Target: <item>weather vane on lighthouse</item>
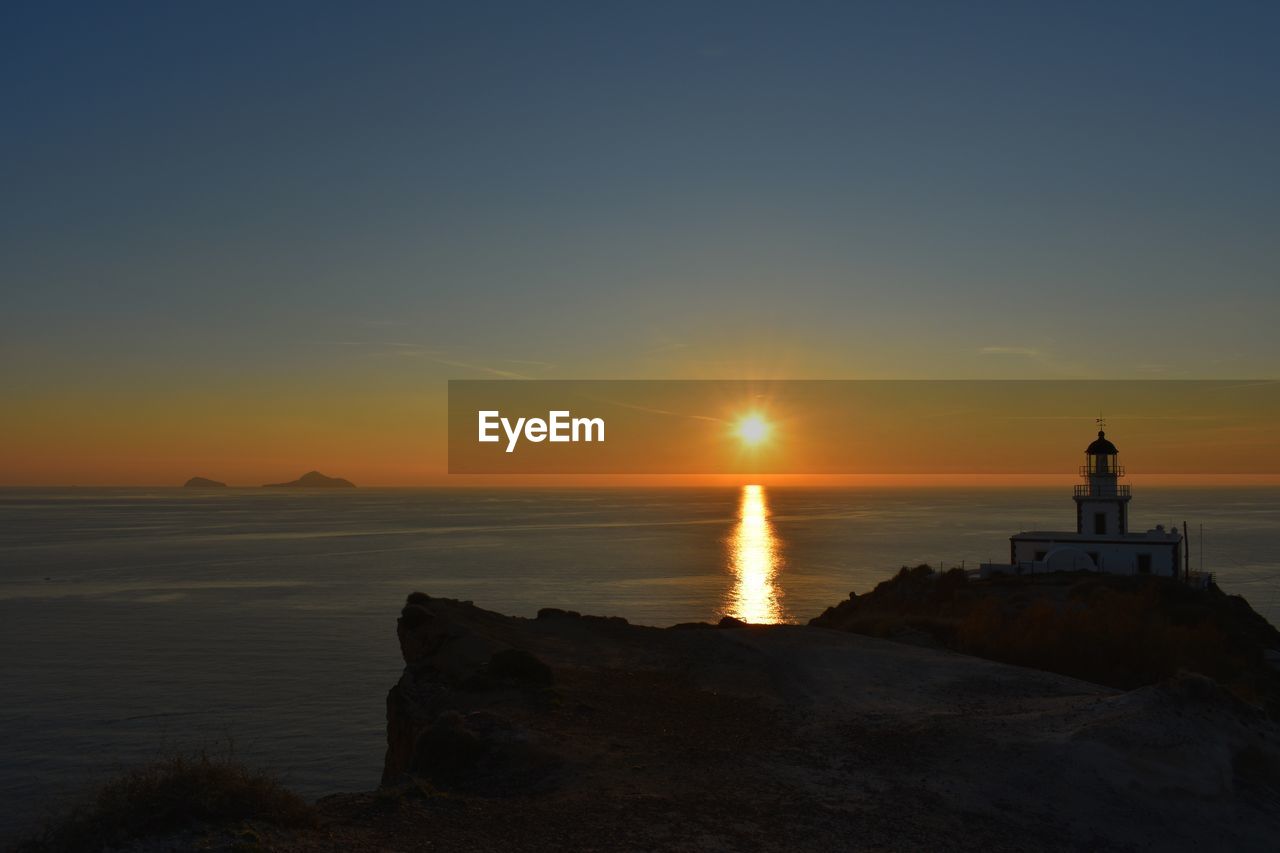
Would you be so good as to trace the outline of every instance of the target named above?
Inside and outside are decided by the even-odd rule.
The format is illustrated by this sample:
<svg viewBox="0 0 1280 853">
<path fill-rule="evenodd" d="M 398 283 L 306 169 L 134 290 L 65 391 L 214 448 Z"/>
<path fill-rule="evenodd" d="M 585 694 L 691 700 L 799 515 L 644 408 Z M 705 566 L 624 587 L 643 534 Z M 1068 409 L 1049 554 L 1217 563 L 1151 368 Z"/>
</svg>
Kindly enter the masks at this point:
<svg viewBox="0 0 1280 853">
<path fill-rule="evenodd" d="M 1100 411 L 1099 416 L 1095 420 L 1098 427 L 1101 430 L 1105 429 L 1105 421 Z"/>
</svg>

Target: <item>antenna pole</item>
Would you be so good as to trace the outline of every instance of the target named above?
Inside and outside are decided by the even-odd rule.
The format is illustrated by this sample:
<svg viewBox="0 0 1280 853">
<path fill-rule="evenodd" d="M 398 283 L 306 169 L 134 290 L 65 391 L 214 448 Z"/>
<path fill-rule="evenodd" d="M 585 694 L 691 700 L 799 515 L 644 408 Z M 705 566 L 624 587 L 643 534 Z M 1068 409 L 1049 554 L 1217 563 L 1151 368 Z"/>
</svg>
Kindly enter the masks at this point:
<svg viewBox="0 0 1280 853">
<path fill-rule="evenodd" d="M 1187 529 L 1187 523 L 1184 519 L 1183 525 L 1184 577 L 1184 582 L 1189 583 L 1189 539 Z"/>
</svg>

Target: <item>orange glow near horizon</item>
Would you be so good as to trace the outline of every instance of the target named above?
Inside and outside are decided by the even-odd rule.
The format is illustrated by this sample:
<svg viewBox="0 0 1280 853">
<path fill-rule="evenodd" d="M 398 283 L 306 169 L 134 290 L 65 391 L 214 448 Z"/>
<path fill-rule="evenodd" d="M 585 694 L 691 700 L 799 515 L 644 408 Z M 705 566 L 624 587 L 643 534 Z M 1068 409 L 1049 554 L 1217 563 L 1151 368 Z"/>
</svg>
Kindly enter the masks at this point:
<svg viewBox="0 0 1280 853">
<path fill-rule="evenodd" d="M 783 621 L 783 611 L 780 600 L 781 593 L 775 581 L 781 566 L 780 544 L 770 520 L 764 487 L 756 484 L 742 486 L 739 510 L 739 520 L 729 541 L 729 567 L 734 576 L 734 583 L 727 595 L 725 614 L 749 623 L 768 624 Z"/>
<path fill-rule="evenodd" d="M 448 475 L 445 395 L 404 388 L 324 388 L 261 380 L 204 391 L 176 390 L 157 396 L 141 388 L 125 393 L 32 391 L 10 397 L 0 428 L 0 486 L 177 486 L 196 475 L 243 487 L 287 481 L 313 469 L 369 487 L 671 486 L 858 487 L 1070 487 L 1093 429 L 1091 414 L 1067 418 L 1051 397 L 1060 385 L 1001 385 L 993 390 L 1022 399 L 1035 392 L 1042 398 L 1010 414 L 980 406 L 966 387 L 943 387 L 954 396 L 955 409 L 929 401 L 939 391 L 929 383 L 891 383 L 868 386 L 881 405 L 849 406 L 859 417 L 825 421 L 790 400 L 734 398 L 705 411 L 720 417 L 667 419 L 690 437 L 676 461 L 710 459 L 729 470 L 703 474 L 650 472 Z M 1116 397 L 1132 401 L 1110 428 L 1133 486 L 1280 486 L 1280 408 L 1269 384 L 1187 386 L 1172 382 L 1142 384 Z M 733 428 L 752 415 L 767 428 L 760 445 L 750 446 Z M 836 450 L 859 464 L 841 473 L 825 459 Z M 625 409 L 610 414 L 611 444 L 620 435 Z M 644 435 L 658 452 L 657 436 Z"/>
</svg>

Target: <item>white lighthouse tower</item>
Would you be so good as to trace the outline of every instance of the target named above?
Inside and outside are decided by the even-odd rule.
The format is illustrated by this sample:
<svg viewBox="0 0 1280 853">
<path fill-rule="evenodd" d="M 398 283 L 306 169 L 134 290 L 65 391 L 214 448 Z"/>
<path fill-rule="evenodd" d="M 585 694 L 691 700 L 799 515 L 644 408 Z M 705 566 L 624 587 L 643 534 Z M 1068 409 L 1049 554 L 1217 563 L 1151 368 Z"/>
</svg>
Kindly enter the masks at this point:
<svg viewBox="0 0 1280 853">
<path fill-rule="evenodd" d="M 1178 576 L 1183 538 L 1176 528 L 1158 525 L 1144 532 L 1129 532 L 1130 487 L 1119 483 L 1125 472 L 1118 462 L 1118 450 L 1100 428 L 1095 439 L 1085 450 L 1085 463 L 1079 470 L 1084 482 L 1075 486 L 1076 531 L 1024 531 L 1010 537 L 1010 562 L 1006 564 L 981 564 L 982 576 L 1004 573 L 1016 574 L 1067 571 L 1095 571 L 1118 574 Z"/>
<path fill-rule="evenodd" d="M 1095 440 L 1085 449 L 1085 463 L 1079 472 L 1086 482 L 1075 487 L 1074 496 L 1077 518 L 1076 533 L 1100 536 L 1125 535 L 1128 531 L 1128 504 L 1131 498 L 1130 487 L 1117 483 L 1125 471 L 1118 463 L 1118 451 L 1115 445 L 1105 437 L 1105 431 L 1100 429 Z"/>
</svg>

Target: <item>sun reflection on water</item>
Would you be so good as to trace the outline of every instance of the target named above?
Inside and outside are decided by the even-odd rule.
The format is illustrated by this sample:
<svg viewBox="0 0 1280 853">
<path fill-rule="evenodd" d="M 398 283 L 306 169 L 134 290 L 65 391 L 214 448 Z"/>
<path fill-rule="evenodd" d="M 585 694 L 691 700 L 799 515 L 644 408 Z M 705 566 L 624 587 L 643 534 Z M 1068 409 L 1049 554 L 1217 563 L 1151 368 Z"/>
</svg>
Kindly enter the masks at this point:
<svg viewBox="0 0 1280 853">
<path fill-rule="evenodd" d="M 734 585 L 727 595 L 725 613 L 749 623 L 774 623 L 783 621 L 784 617 L 780 601 L 781 593 L 775 582 L 781 564 L 780 543 L 769 517 L 769 511 L 764 488 L 759 485 L 747 485 L 742 488 L 738 523 L 729 539 L 729 567 L 734 576 Z"/>
</svg>

